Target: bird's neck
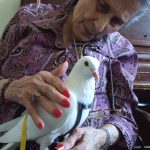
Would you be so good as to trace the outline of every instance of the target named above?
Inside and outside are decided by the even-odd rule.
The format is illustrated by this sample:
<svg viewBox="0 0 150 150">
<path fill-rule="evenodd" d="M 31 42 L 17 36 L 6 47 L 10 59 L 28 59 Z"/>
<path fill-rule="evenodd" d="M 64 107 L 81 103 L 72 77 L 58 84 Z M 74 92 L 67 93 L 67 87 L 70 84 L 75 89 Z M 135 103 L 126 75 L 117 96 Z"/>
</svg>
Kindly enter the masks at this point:
<svg viewBox="0 0 150 150">
<path fill-rule="evenodd" d="M 89 105 L 90 104 L 93 102 L 95 90 L 95 79 L 93 77 L 86 79 L 82 78 L 84 77 L 77 78 L 77 76 L 70 76 L 67 81 L 66 80 L 67 85 L 72 92 L 76 95 L 77 99 L 77 101 L 83 104 Z"/>
</svg>

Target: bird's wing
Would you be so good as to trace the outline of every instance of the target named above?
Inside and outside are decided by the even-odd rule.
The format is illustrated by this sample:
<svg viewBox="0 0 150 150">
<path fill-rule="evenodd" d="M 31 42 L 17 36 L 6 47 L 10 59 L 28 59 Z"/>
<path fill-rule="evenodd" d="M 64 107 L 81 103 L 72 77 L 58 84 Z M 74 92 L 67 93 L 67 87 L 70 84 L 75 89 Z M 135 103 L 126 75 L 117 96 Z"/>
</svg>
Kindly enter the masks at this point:
<svg viewBox="0 0 150 150">
<path fill-rule="evenodd" d="M 16 139 L 16 136 L 17 138 L 19 134 L 20 137 L 19 142 L 21 138 L 21 135 L 22 125 L 24 118 L 24 116 L 21 116 L 20 119 L 18 118 L 9 122 L 5 123 L 6 125 L 7 123 L 9 128 L 11 126 L 13 127 L 9 129 L 8 132 L 7 132 L 2 136 L 0 138 L 0 143 L 11 143 L 15 142 Z M 11 125 L 15 123 L 16 123 L 15 125 Z M 19 140 L 16 141 L 17 143 L 18 141 Z M 4 124 L 2 125 L 4 126 Z M 15 140 L 13 140 L 14 138 Z"/>
<path fill-rule="evenodd" d="M 23 117 L 21 116 L 17 118 L 12 120 L 0 125 L 0 132 L 7 131 L 9 130 L 16 125 L 18 121 Z"/>
<path fill-rule="evenodd" d="M 24 120 L 24 116 L 26 115 L 22 116 L 20 120 L 17 122 L 15 126 L 14 126 L 7 132 L 2 136 L 0 138 L 0 143 L 13 143 L 20 142 L 21 140 L 22 132 L 22 128 Z M 46 133 L 47 129 L 46 131 L 47 128 L 42 129 L 42 130 L 37 128 L 30 115 L 29 115 L 27 119 L 27 140 L 33 139 L 32 140 L 36 139 L 36 138 L 41 136 Z"/>
<path fill-rule="evenodd" d="M 25 110 L 24 112 L 22 112 L 21 116 L 9 121 L 4 123 L 0 125 L 0 132 L 7 131 L 8 131 L 17 124 L 22 117 L 23 117 L 26 112 Z"/>
</svg>

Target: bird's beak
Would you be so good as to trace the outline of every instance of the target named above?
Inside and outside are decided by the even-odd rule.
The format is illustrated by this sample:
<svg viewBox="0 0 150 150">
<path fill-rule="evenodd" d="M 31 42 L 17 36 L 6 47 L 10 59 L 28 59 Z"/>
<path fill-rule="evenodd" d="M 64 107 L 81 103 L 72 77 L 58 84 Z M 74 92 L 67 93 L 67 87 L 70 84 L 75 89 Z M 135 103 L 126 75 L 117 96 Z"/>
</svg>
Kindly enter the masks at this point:
<svg viewBox="0 0 150 150">
<path fill-rule="evenodd" d="M 97 80 L 99 80 L 99 75 L 97 71 L 95 70 L 93 70 L 92 73 L 93 77 Z"/>
</svg>

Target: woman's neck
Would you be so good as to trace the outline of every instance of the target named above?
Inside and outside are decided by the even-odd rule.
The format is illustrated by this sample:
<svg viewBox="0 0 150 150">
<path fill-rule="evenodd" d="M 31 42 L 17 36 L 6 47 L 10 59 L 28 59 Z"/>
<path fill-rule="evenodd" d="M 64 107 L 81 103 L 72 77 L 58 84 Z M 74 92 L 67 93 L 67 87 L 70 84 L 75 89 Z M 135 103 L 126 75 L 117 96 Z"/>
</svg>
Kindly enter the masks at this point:
<svg viewBox="0 0 150 150">
<path fill-rule="evenodd" d="M 73 39 L 72 23 L 72 18 L 73 12 L 72 10 L 69 14 L 67 19 L 63 27 L 63 46 L 66 47 L 67 47 L 72 43 Z"/>
</svg>

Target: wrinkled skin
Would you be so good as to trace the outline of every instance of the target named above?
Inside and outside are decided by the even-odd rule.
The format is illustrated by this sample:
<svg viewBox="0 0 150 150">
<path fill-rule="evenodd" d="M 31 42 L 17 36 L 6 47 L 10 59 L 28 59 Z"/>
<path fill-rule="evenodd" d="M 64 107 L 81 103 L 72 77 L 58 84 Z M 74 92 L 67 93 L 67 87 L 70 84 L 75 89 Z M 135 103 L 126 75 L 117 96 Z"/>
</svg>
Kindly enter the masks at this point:
<svg viewBox="0 0 150 150">
<path fill-rule="evenodd" d="M 105 131 L 101 128 L 100 129 L 96 129 L 92 127 L 84 127 L 82 128 L 76 128 L 72 134 L 66 139 L 61 143 L 64 147 L 63 146 L 64 150 L 97 150 L 103 146 L 105 144 L 106 140 L 106 136 L 107 136 Z M 118 130 L 114 125 L 110 124 L 107 124 L 103 126 L 105 127 L 103 128 L 107 129 L 110 135 L 110 145 L 114 144 L 115 143 L 121 138 L 120 134 Z"/>
<path fill-rule="evenodd" d="M 104 131 L 95 129 L 91 127 L 85 127 L 83 128 L 79 128 L 75 129 L 71 136 L 65 140 L 65 141 L 60 144 L 63 144 L 64 145 L 64 149 L 67 150 L 95 150 L 102 146 L 105 142 L 106 135 L 105 135 Z M 94 140 L 91 140 L 92 139 Z"/>
<path fill-rule="evenodd" d="M 73 33 L 74 33 L 76 40 L 84 42 L 99 38 L 111 32 L 118 31 L 130 18 L 136 11 L 138 7 L 133 0 L 79 0 L 73 12 L 71 12 L 64 26 L 63 31 L 64 45 L 69 45 L 72 41 L 73 37 Z M 65 72 L 67 68 L 67 62 L 57 68 L 51 72 L 43 71 L 31 76 L 23 77 L 17 80 L 12 82 L 8 87 L 5 92 L 5 97 L 8 101 L 12 101 L 17 102 L 25 106 L 35 122 L 38 128 L 44 128 L 44 124 L 42 120 L 39 116 L 36 110 L 36 105 L 31 102 L 31 97 L 36 91 L 42 94 L 38 103 L 40 105 L 47 111 L 52 115 L 57 116 L 54 115 L 56 111 L 60 113 L 59 118 L 62 112 L 54 105 L 53 101 L 57 102 L 58 104 L 62 105 L 62 100 L 66 99 L 69 104 L 69 99 L 63 94 L 67 89 L 64 84 L 58 77 Z M 106 138 L 106 134 L 104 131 L 88 127 L 86 128 L 81 128 L 76 130 L 80 136 L 72 135 L 67 139 L 63 142 L 65 149 L 82 150 L 95 150 L 100 147 L 105 143 L 104 139 Z M 108 130 L 109 129 L 111 137 L 111 144 L 115 143 L 119 138 L 119 132 L 117 128 L 112 125 L 107 126 Z M 91 135 L 94 138 L 91 141 Z M 100 136 L 97 135 L 101 132 Z"/>
<path fill-rule="evenodd" d="M 65 34 L 68 30 L 69 31 L 67 35 L 69 37 L 73 36 L 68 34 L 72 33 L 70 32 L 71 30 L 74 34 L 77 40 L 82 41 L 88 41 L 99 38 L 112 32 L 117 31 L 124 25 L 137 10 L 139 6 L 132 0 L 125 0 L 127 1 L 121 0 L 91 0 L 79 0 L 79 1 L 75 7 L 69 23 L 66 25 L 67 31 L 65 31 Z M 67 42 L 70 40 L 66 40 Z"/>
</svg>

